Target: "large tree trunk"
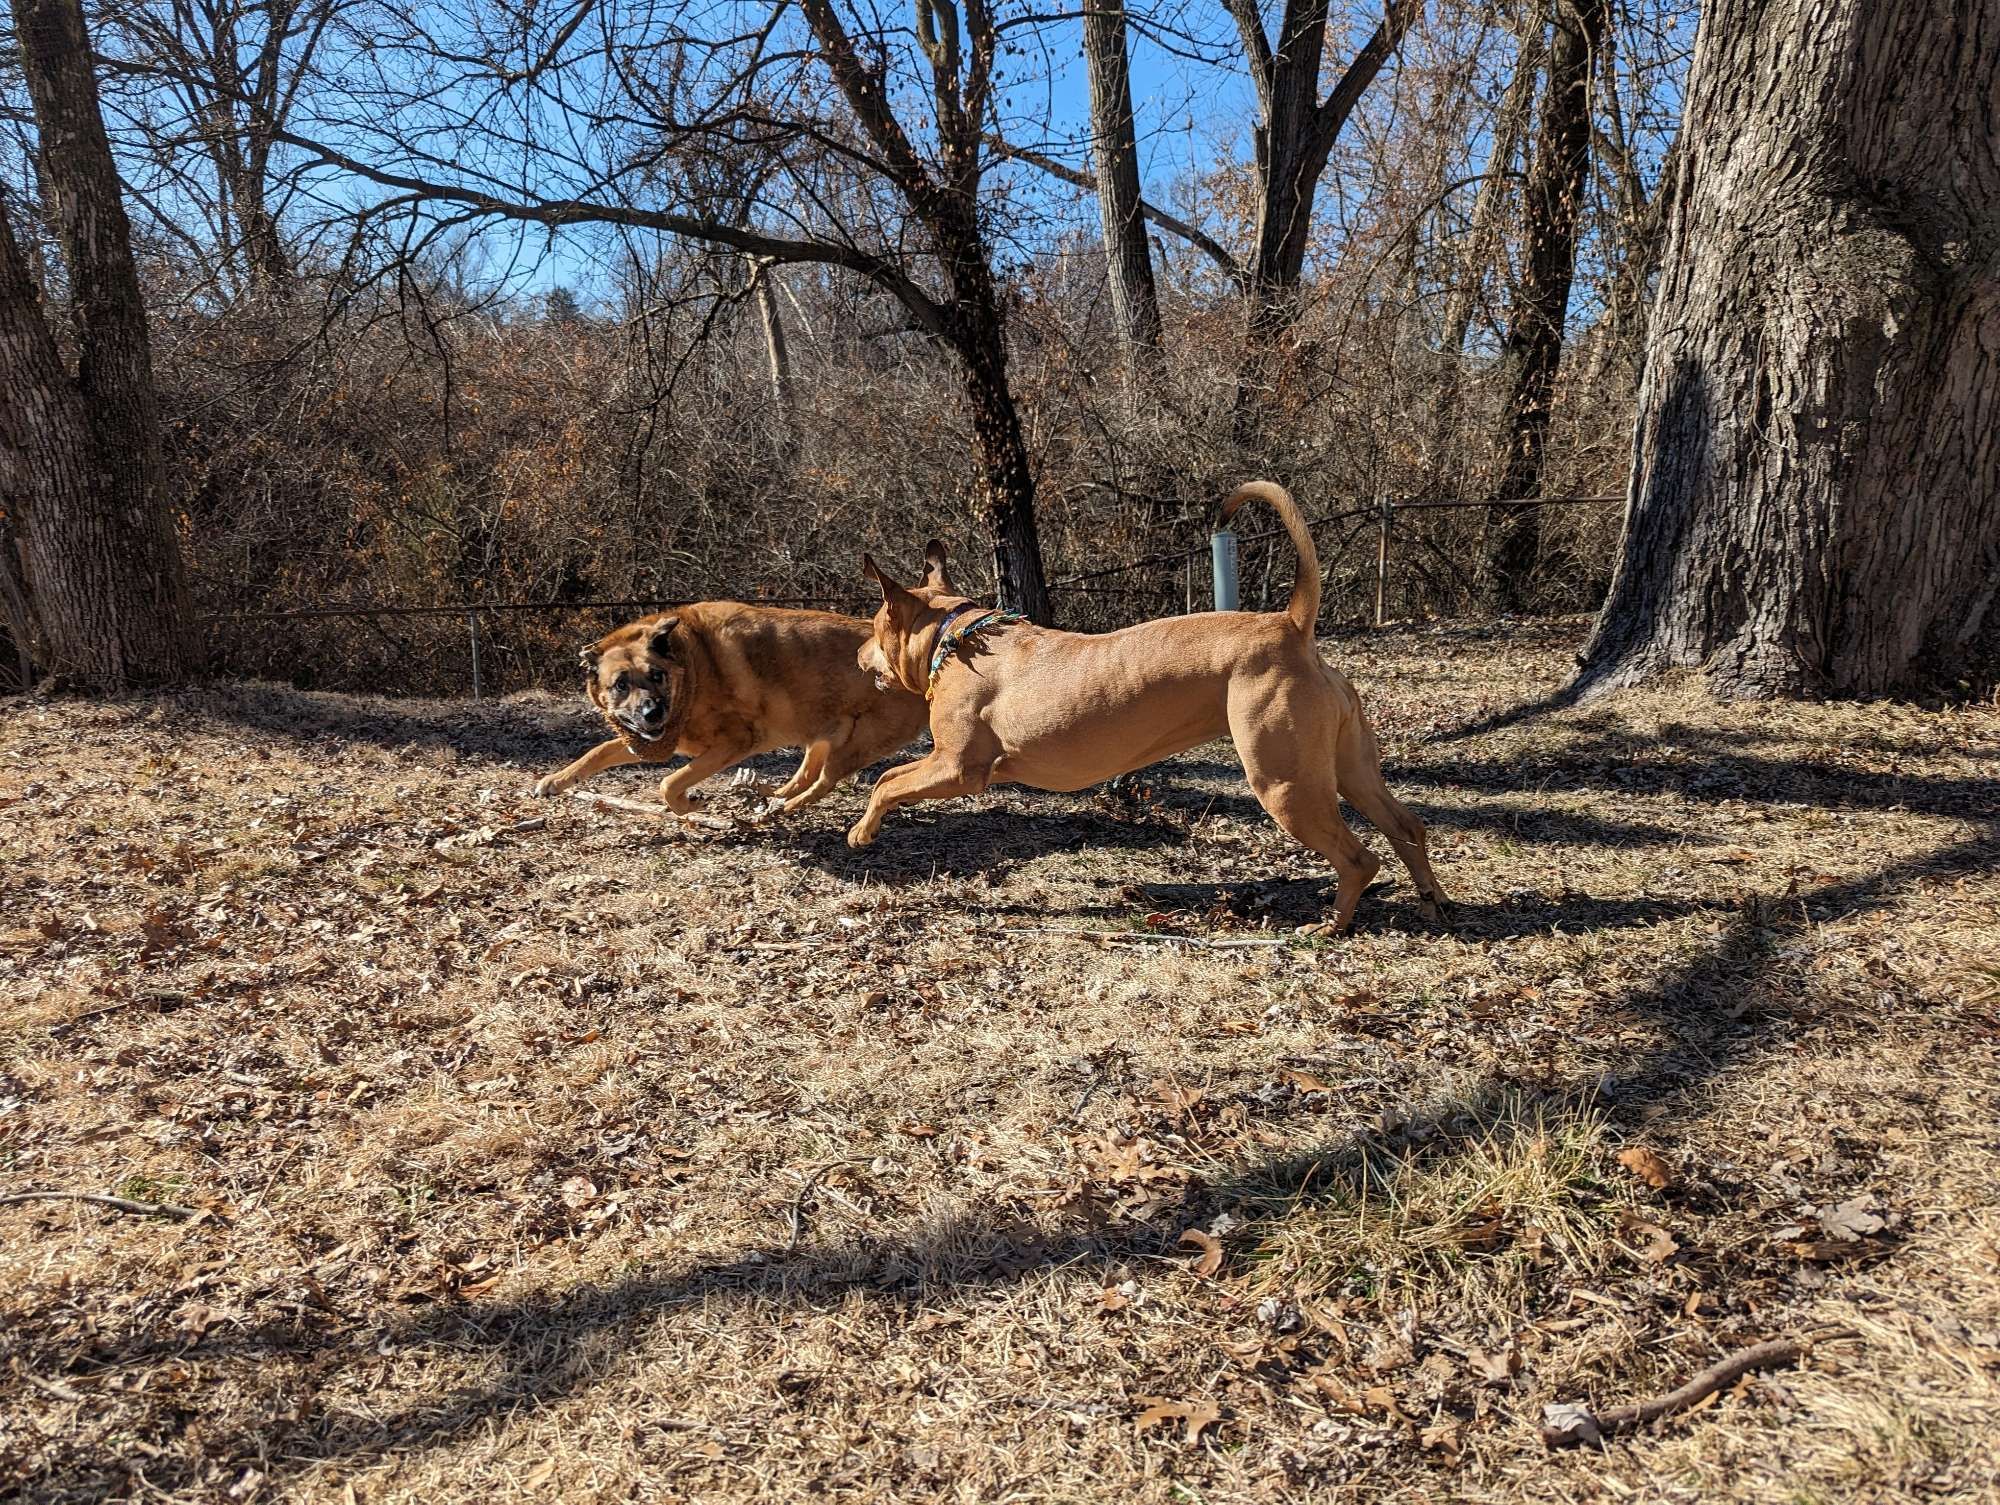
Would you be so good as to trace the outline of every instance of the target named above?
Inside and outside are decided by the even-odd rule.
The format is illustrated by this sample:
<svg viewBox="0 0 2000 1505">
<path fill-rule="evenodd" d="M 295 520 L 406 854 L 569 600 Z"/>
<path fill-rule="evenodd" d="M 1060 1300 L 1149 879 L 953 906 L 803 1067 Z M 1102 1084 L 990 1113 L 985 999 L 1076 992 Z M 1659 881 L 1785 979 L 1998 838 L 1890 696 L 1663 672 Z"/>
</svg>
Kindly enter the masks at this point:
<svg viewBox="0 0 2000 1505">
<path fill-rule="evenodd" d="M 1650 330 L 1622 555 L 1578 682 L 1584 691 L 1635 681 L 1670 666 L 1700 667 L 1715 692 L 1732 697 L 1891 692 L 1959 659 L 1987 619 L 2000 573 L 2000 146 L 2000 11 L 1988 0 L 1713 0 L 1702 19 L 1686 106 L 1675 219 Z"/>
<path fill-rule="evenodd" d="M 1540 493 L 1555 382 L 1561 360 L 1575 261 L 1580 202 L 1590 155 L 1591 59 L 1602 51 L 1609 20 L 1609 0 L 1556 0 L 1541 118 L 1524 197 L 1524 263 L 1500 362 L 1508 386 L 1501 416 L 1502 468 L 1491 496 L 1503 499 L 1534 497 Z M 1533 506 L 1499 506 L 1488 510 L 1484 570 L 1488 597 L 1504 611 L 1521 608 L 1540 549 L 1539 509 Z"/>
<path fill-rule="evenodd" d="M 40 177 L 67 261 L 79 366 L 72 383 L 38 307 L 35 285 L 12 227 L 0 204 L 0 486 L 21 501 L 30 587 L 54 671 L 100 683 L 161 682 L 183 677 L 191 667 L 191 614 L 177 543 L 163 504 L 160 437 L 145 310 L 133 261 L 121 187 L 100 114 L 91 53 L 78 0 L 13 0 L 13 14 L 38 132 Z"/>
<path fill-rule="evenodd" d="M 1020 612 L 1034 622 L 1050 626 L 1054 620 L 1038 535 L 1033 471 L 1007 379 L 1004 338 L 995 303 L 961 303 L 955 333 L 981 467 L 989 536 L 994 550 L 999 606 Z"/>
<path fill-rule="evenodd" d="M 1137 374 L 1147 354 L 1159 345 L 1161 321 L 1143 212 L 1129 72 L 1125 15 L 1122 0 L 1099 0 L 1084 12 L 1084 40 L 1090 87 L 1093 157 L 1113 313 L 1129 376 Z"/>
</svg>

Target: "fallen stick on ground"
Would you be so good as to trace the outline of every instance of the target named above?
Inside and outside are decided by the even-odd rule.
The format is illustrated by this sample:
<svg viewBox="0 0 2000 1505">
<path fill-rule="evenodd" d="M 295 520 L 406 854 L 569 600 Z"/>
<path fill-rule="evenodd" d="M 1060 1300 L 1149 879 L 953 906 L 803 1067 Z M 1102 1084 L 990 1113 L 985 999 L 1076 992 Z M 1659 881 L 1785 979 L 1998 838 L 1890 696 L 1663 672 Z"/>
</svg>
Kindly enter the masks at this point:
<svg viewBox="0 0 2000 1505">
<path fill-rule="evenodd" d="M 1598 1443 L 1604 1438 L 1683 1411 L 1750 1373 L 1790 1365 L 1810 1352 L 1813 1339 L 1782 1339 L 1758 1344 L 1725 1357 L 1668 1394 L 1645 1401 L 1596 1410 L 1578 1402 L 1545 1405 L 1542 1439 L 1549 1448 Z M 1821 1341 L 1858 1335 L 1850 1328 L 1818 1335 Z"/>
<path fill-rule="evenodd" d="M 1206 949 L 1234 949 L 1260 947 L 1282 947 L 1293 943 L 1292 937 L 1230 937 L 1208 938 L 1167 933 L 1077 930 L 1058 928 L 1016 926 L 1001 928 L 999 935 L 1045 936 L 1112 944 L 1175 944 Z"/>
<path fill-rule="evenodd" d="M 678 817 L 663 804 L 643 802 L 589 791 L 573 790 L 570 798 L 595 806 L 649 817 L 659 823 L 719 831 L 745 828 L 755 823 L 742 818 L 696 812 Z"/>
<path fill-rule="evenodd" d="M 0 1206 L 34 1200 L 59 1200 L 78 1201 L 107 1207 L 119 1211 L 145 1215 L 158 1215 L 182 1219 L 200 1217 L 202 1211 L 173 1204 L 148 1202 L 105 1194 L 57 1190 L 34 1190 L 0 1196 Z"/>
<path fill-rule="evenodd" d="M 589 791 L 576 790 L 571 792 L 571 798 L 593 806 L 649 816 L 657 820 L 664 821 L 672 814 L 663 804 L 643 802 Z"/>
</svg>

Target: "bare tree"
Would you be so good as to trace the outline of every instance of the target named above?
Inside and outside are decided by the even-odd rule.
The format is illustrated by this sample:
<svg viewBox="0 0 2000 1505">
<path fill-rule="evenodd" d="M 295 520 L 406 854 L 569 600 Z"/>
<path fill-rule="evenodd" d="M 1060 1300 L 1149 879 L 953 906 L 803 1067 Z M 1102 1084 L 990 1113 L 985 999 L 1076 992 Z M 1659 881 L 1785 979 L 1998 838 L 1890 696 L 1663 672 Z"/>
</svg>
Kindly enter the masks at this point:
<svg viewBox="0 0 2000 1505">
<path fill-rule="evenodd" d="M 1510 501 L 1539 495 L 1556 378 L 1562 356 L 1576 256 L 1582 194 L 1588 169 L 1592 111 L 1591 69 L 1593 57 L 1602 54 L 1610 19 L 1609 0 L 1553 0 L 1546 77 L 1535 146 L 1526 181 L 1523 263 L 1500 360 L 1507 384 L 1500 424 L 1503 462 L 1493 495 Z M 1519 609 L 1540 549 L 1540 509 L 1531 505 L 1502 505 L 1489 510 L 1484 563 L 1488 592 L 1502 609 Z"/>
<path fill-rule="evenodd" d="M 517 220 L 555 229 L 608 226 L 688 237 L 782 265 L 805 262 L 839 267 L 868 279 L 902 304 L 912 330 L 940 342 L 958 361 L 1002 600 L 1040 621 L 1052 617 L 1035 516 L 1035 478 L 1008 382 L 1004 310 L 994 274 L 982 192 L 999 33 L 984 1 L 919 0 L 914 49 L 903 53 L 882 30 L 857 28 L 834 0 L 799 0 L 807 34 L 775 42 L 789 7 L 773 3 L 755 32 L 693 39 L 672 7 L 607 16 L 601 37 L 582 32 L 582 11 L 565 8 L 553 38 L 522 27 L 503 7 L 476 18 L 479 47 L 448 47 L 435 41 L 422 15 L 398 13 L 392 38 L 344 59 L 367 79 L 368 117 L 316 135 L 280 131 L 320 168 L 335 167 L 389 191 L 370 214 L 432 213 L 428 229 L 405 236 L 415 247 L 468 220 Z M 785 191 L 756 226 L 657 201 L 673 190 L 672 160 L 682 148 L 721 136 L 777 162 Z M 923 135 L 912 134 L 891 100 L 900 87 L 921 80 Z M 451 78 L 452 109 L 439 121 L 440 77 Z"/>
<path fill-rule="evenodd" d="M 1503 238 L 1503 214 L 1517 180 L 1514 164 L 1527 130 L 1544 54 L 1547 28 L 1538 0 L 1521 32 L 1510 82 L 1486 134 L 1489 145 L 1459 257 L 1458 272 L 1446 300 L 1440 342 L 1450 376 L 1455 377 L 1455 362 L 1463 355 L 1481 293 Z M 1455 381 L 1451 381 L 1446 394 L 1447 403 L 1455 394 Z"/>
<path fill-rule="evenodd" d="M 1267 34 L 1256 0 L 1228 0 L 1256 91 L 1260 118 L 1254 136 L 1258 195 L 1254 253 L 1248 260 L 1248 339 L 1253 352 L 1270 346 L 1291 324 L 1312 230 L 1315 196 L 1335 144 L 1362 96 L 1399 46 L 1422 7 L 1422 0 L 1385 0 L 1384 16 L 1323 100 L 1320 94 L 1329 19 L 1329 0 L 1285 0 L 1274 40 Z"/>
<path fill-rule="evenodd" d="M 280 201 L 285 187 L 274 160 L 279 134 L 293 118 L 327 35 L 349 0 L 113 0 L 101 10 L 109 108 L 121 121 L 128 188 L 164 230 L 192 244 L 185 206 L 197 206 L 210 224 L 200 253 L 214 253 L 236 287 L 254 297 L 287 299 L 294 285 L 294 259 L 280 224 Z"/>
<path fill-rule="evenodd" d="M 1991 100 L 2000 69 L 2000 29 L 1989 0 L 1711 0 L 1702 17 L 1680 142 L 1675 217 L 1649 334 L 1624 539 L 1614 580 L 1579 679 L 1585 691 L 1631 682 L 1672 666 L 1699 667 L 1717 694 L 1754 697 L 1891 691 L 1958 663 L 1991 620 L 2000 559 L 2000 182 Z"/>
<path fill-rule="evenodd" d="M 78 0 L 12 0 L 15 29 L 37 130 L 39 171 L 47 209 L 65 256 L 78 367 L 71 378 L 47 321 L 4 189 L 0 191 L 0 498 L 22 516 L 28 583 L 51 669 L 93 683 L 161 682 L 181 678 L 192 668 L 192 618 L 178 547 L 164 504 L 159 427 L 147 324 L 116 167 L 101 115 L 82 10 Z"/>
<path fill-rule="evenodd" d="M 1142 206 L 1123 0 L 1093 0 L 1084 13 L 1083 32 L 1090 91 L 1094 169 L 1114 317 L 1129 372 L 1136 372 L 1145 353 L 1158 346 L 1161 320 Z"/>
</svg>

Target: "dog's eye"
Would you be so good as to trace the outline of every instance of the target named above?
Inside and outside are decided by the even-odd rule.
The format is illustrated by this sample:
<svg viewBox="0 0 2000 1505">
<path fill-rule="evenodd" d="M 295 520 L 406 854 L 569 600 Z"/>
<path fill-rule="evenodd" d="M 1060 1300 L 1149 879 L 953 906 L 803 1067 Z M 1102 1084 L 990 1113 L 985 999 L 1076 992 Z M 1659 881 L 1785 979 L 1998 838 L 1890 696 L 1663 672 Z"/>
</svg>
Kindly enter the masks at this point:
<svg viewBox="0 0 2000 1505">
<path fill-rule="evenodd" d="M 622 693 L 629 689 L 629 681 L 626 674 L 621 673 L 614 682 L 613 687 L 615 690 Z"/>
<path fill-rule="evenodd" d="M 662 682 L 665 676 L 663 671 L 656 668 L 650 674 L 651 681 L 656 684 Z"/>
</svg>

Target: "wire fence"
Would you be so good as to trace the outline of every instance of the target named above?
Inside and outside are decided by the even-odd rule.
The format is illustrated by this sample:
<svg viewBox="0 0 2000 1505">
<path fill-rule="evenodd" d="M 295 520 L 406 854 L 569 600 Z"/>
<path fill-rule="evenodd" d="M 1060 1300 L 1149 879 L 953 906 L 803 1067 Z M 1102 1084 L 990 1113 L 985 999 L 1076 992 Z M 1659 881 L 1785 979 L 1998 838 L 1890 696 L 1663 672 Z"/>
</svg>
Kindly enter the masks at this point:
<svg viewBox="0 0 2000 1505">
<path fill-rule="evenodd" d="M 502 627 L 508 619 L 661 611 L 691 604 L 695 597 L 626 597 L 435 603 L 366 603 L 213 613 L 203 620 L 218 658 L 233 658 L 243 636 L 238 629 L 256 624 L 293 624 L 301 628 L 347 620 L 361 622 L 411 668 L 405 688 L 452 688 L 482 700 L 495 689 L 544 682 L 554 664 L 566 673 L 568 655 L 550 648 L 561 641 L 553 632 L 526 633 Z M 1304 520 L 1317 539 L 1323 572 L 1345 571 L 1347 584 L 1373 586 L 1372 612 L 1346 625 L 1381 627 L 1390 620 L 1390 590 L 1399 546 L 1411 542 L 1443 570 L 1440 576 L 1415 563 L 1436 596 L 1465 600 L 1477 591 L 1475 575 L 1423 531 L 1396 528 L 1397 515 L 1455 509 L 1601 507 L 1622 504 L 1623 496 L 1504 499 L 1397 499 L 1385 496 Z M 1108 626 L 1172 612 L 1204 609 L 1209 603 L 1210 539 L 1205 530 L 1197 543 L 1052 576 L 1049 589 L 1065 623 Z M 1278 583 L 1289 579 L 1281 526 L 1234 533 L 1239 550 L 1265 544 L 1256 594 L 1268 606 Z M 832 594 L 744 597 L 752 604 L 870 613 L 879 599 L 858 591 Z M 436 660 L 451 657 L 445 623 L 451 618 L 463 622 L 458 671 Z M 389 630 L 388 623 L 430 623 L 421 646 Z M 1348 558 L 1354 544 L 1372 531 L 1375 545 L 1370 563 Z M 263 673 L 283 669 L 276 659 Z M 253 662 L 241 666 L 257 673 L 261 666 Z M 1200 526 L 1190 518 L 1174 525 Z"/>
</svg>

